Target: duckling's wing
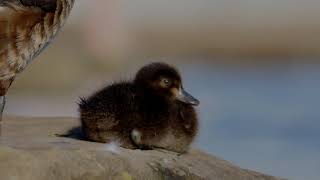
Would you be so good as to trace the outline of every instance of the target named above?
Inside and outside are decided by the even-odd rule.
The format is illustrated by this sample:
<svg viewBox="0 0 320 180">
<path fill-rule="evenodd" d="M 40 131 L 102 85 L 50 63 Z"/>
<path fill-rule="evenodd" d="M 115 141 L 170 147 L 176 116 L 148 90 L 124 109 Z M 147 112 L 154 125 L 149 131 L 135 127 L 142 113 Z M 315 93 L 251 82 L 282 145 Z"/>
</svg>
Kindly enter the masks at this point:
<svg viewBox="0 0 320 180">
<path fill-rule="evenodd" d="M 16 74 L 22 71 L 51 41 L 65 22 L 70 12 L 74 2 L 74 0 L 0 0 L 0 81 L 3 81 L 14 78 Z"/>
</svg>

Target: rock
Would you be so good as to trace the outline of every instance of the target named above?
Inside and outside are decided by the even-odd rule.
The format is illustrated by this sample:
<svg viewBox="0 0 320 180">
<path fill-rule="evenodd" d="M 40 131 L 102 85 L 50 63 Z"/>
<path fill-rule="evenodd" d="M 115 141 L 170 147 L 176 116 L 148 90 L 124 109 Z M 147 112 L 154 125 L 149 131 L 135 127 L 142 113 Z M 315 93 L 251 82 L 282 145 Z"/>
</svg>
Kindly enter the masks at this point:
<svg viewBox="0 0 320 180">
<path fill-rule="evenodd" d="M 171 180 L 205 180 L 209 179 L 218 180 L 277 180 L 278 178 L 266 175 L 256 172 L 242 169 L 216 157 L 207 154 L 198 150 L 191 150 L 188 154 L 181 155 L 163 150 L 144 151 L 123 149 L 114 145 L 110 145 L 85 141 L 83 140 L 56 136 L 56 134 L 61 134 L 66 132 L 71 128 L 80 126 L 78 120 L 73 118 L 30 118 L 10 117 L 3 120 L 2 125 L 2 134 L 0 140 L 0 179 L 9 180 L 55 180 L 59 179 L 68 180 L 104 180 L 108 179 L 113 180 L 161 180 L 166 179 Z"/>
</svg>

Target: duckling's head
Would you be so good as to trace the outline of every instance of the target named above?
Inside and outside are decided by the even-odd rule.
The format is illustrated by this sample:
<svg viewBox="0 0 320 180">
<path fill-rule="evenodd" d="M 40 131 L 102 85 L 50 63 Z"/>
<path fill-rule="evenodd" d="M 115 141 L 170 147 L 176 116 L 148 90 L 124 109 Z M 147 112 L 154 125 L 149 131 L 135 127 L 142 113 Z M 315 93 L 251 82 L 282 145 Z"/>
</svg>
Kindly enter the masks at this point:
<svg viewBox="0 0 320 180">
<path fill-rule="evenodd" d="M 136 75 L 134 82 L 135 84 L 143 87 L 150 90 L 154 93 L 167 99 L 170 101 L 178 101 L 182 102 L 186 104 L 194 105 L 198 105 L 199 101 L 191 95 L 184 90 L 181 77 L 178 71 L 173 67 L 165 63 L 155 62 L 157 63 L 152 63 L 141 68 Z"/>
</svg>

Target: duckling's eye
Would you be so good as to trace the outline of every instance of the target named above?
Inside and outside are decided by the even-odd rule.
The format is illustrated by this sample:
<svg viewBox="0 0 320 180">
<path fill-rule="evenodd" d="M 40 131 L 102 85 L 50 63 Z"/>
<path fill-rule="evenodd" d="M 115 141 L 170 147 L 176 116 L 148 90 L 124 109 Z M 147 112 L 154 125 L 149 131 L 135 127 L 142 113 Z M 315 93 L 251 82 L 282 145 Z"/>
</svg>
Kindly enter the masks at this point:
<svg viewBox="0 0 320 180">
<path fill-rule="evenodd" d="M 171 85 L 171 81 L 168 79 L 167 78 L 163 78 L 161 81 L 161 85 L 164 87 L 169 87 Z"/>
</svg>

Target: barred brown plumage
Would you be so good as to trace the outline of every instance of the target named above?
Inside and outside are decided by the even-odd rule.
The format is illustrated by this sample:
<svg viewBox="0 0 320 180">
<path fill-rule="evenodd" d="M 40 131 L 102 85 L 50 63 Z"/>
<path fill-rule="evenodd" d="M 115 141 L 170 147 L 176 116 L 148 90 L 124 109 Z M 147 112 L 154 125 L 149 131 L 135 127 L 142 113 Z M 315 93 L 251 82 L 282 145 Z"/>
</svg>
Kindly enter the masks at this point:
<svg viewBox="0 0 320 180">
<path fill-rule="evenodd" d="M 64 24 L 69 15 L 74 3 L 74 0 L 0 0 L 0 114 L 2 118 L 2 113 L 5 103 L 5 96 L 10 86 L 16 75 L 25 69 L 27 65 L 31 63 L 34 58 L 41 53 L 41 52 L 51 41 L 55 37 L 59 30 Z"/>
</svg>

